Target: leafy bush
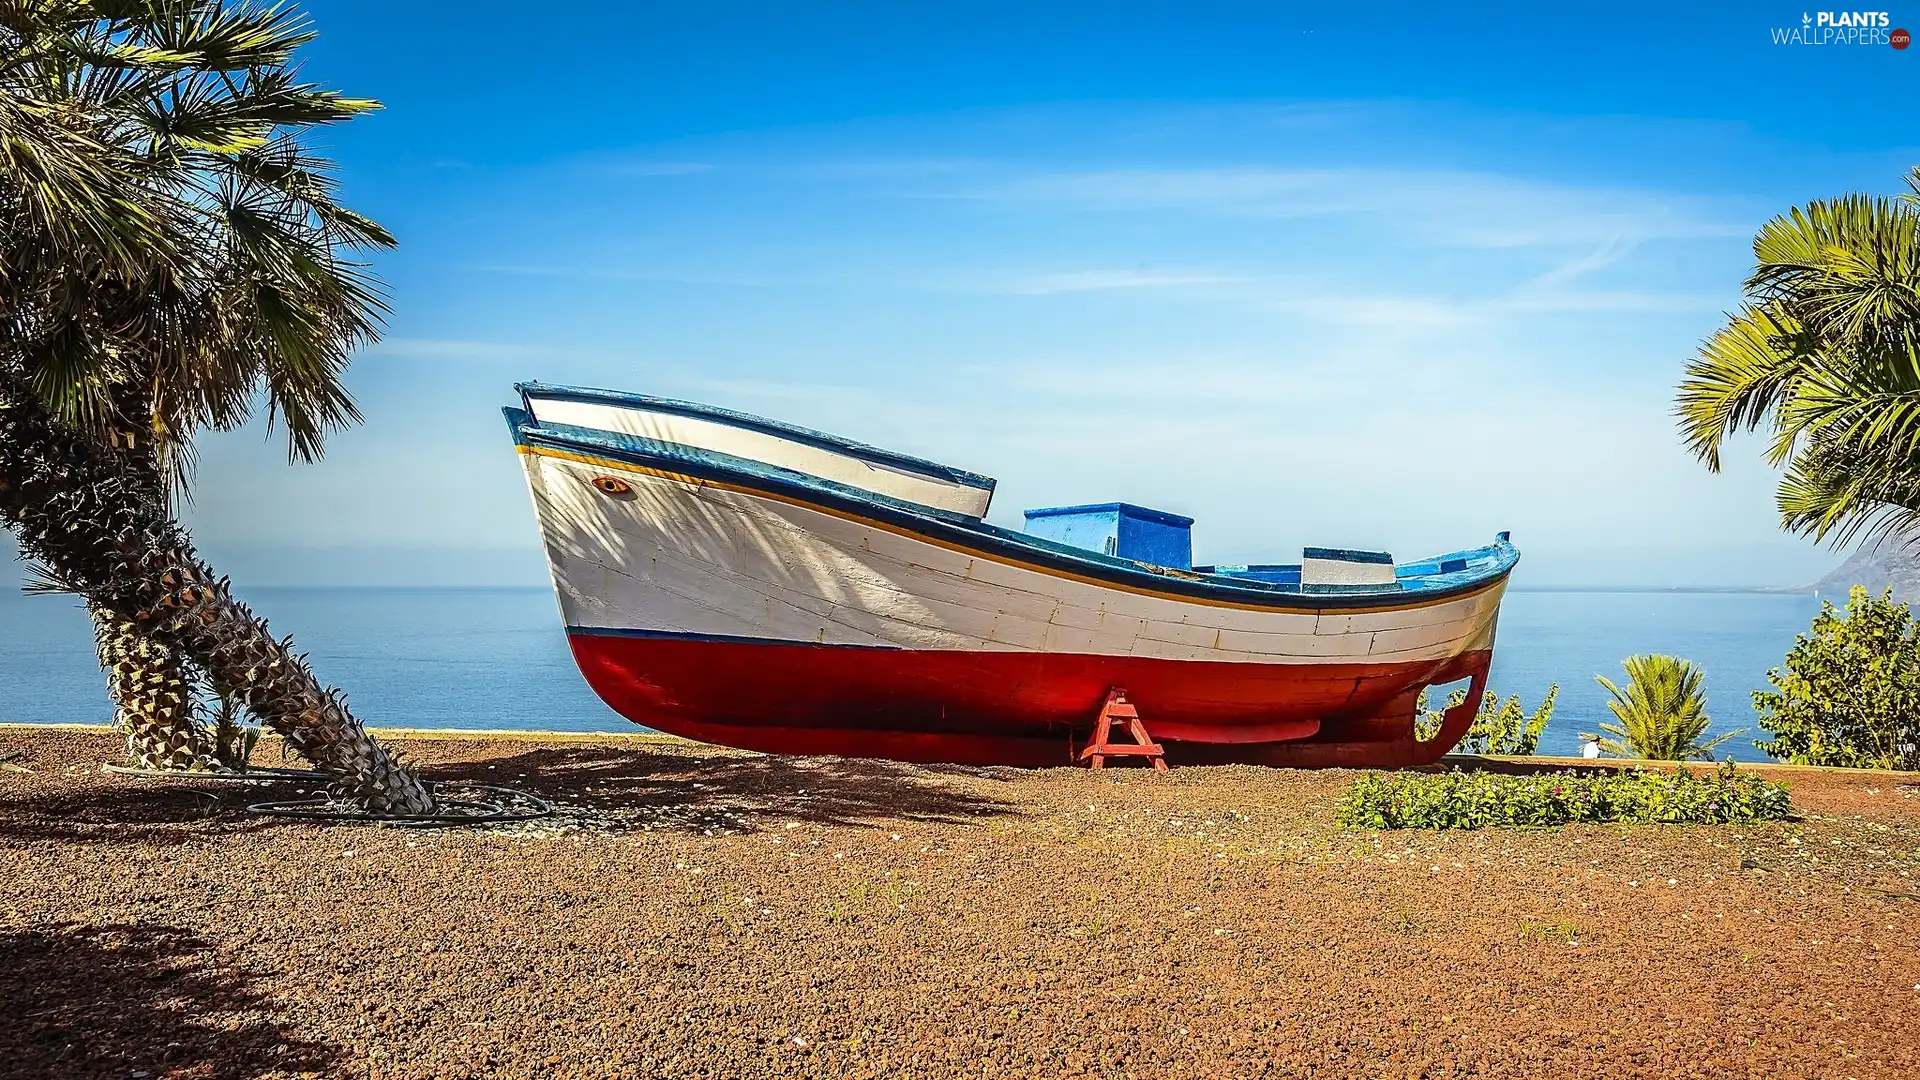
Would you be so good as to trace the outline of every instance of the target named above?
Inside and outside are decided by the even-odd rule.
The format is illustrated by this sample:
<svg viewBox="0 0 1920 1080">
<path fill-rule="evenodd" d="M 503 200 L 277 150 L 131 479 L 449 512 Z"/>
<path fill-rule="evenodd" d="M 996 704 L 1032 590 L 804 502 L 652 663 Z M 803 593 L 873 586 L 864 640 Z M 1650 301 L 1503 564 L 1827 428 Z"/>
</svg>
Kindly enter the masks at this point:
<svg viewBox="0 0 1920 1080">
<path fill-rule="evenodd" d="M 1355 781 L 1342 801 L 1338 818 L 1343 826 L 1374 829 L 1423 828 L 1549 827 L 1578 822 L 1603 823 L 1741 824 L 1782 818 L 1790 812 L 1788 791 L 1749 772 L 1740 772 L 1729 761 L 1713 772 L 1697 775 L 1683 768 L 1672 771 L 1619 771 L 1571 770 L 1528 777 L 1456 770 L 1442 773 L 1370 773 Z"/>
<path fill-rule="evenodd" d="M 1539 708 L 1530 715 L 1525 711 L 1518 695 L 1510 696 L 1503 704 L 1492 690 L 1485 693 L 1475 720 L 1455 749 L 1462 753 L 1485 755 L 1528 756 L 1535 754 L 1540 737 L 1552 717 L 1559 687 L 1555 684 L 1550 687 Z M 1427 693 L 1423 691 L 1416 705 L 1416 737 L 1424 741 L 1433 738 L 1444 721 L 1444 711 L 1428 710 Z M 1450 709 L 1465 702 L 1467 689 L 1453 690 L 1443 709 Z"/>
<path fill-rule="evenodd" d="M 1580 737 L 1597 745 L 1605 756 L 1677 761 L 1704 758 L 1711 761 L 1713 749 L 1746 729 L 1729 732 L 1703 744 L 1700 740 L 1711 723 L 1705 709 L 1704 672 L 1689 660 L 1663 655 L 1635 655 L 1622 661 L 1629 680 L 1624 690 L 1603 676 L 1594 676 L 1612 697 L 1607 706 L 1619 722 L 1598 725 L 1610 738 L 1582 732 Z"/>
<path fill-rule="evenodd" d="M 1774 735 L 1774 740 L 1755 744 L 1770 757 L 1804 764 L 1920 770 L 1920 631 L 1905 604 L 1893 603 L 1890 591 L 1877 600 L 1856 585 L 1844 613 L 1824 602 L 1808 634 L 1800 635 L 1781 668 L 1768 672 L 1774 692 L 1757 691 L 1752 695 L 1761 728 Z"/>
</svg>

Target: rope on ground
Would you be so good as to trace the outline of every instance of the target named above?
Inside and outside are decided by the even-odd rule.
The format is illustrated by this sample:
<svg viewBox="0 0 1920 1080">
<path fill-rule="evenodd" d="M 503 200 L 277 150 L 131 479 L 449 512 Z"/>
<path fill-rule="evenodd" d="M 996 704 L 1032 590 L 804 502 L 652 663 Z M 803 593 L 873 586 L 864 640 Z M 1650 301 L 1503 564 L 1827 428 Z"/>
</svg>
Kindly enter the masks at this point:
<svg viewBox="0 0 1920 1080">
<path fill-rule="evenodd" d="M 537 796 L 511 788 L 464 782 L 450 782 L 433 788 L 441 813 L 426 815 L 392 815 L 369 812 L 348 801 L 332 797 L 251 804 L 246 811 L 257 815 L 334 822 L 352 822 L 401 827 L 439 827 L 523 822 L 549 816 L 554 812 L 553 806 Z M 490 795 L 495 798 L 445 798 L 441 792 L 450 787 Z"/>
</svg>

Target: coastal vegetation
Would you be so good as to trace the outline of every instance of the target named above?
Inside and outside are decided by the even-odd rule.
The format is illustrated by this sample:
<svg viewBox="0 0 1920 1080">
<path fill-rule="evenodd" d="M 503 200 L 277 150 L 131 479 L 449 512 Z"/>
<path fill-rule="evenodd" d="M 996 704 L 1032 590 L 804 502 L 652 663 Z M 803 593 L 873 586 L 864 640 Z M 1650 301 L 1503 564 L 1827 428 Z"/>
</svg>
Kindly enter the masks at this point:
<svg viewBox="0 0 1920 1080">
<path fill-rule="evenodd" d="M 228 770 L 238 772 L 247 769 L 262 732 L 259 726 L 245 722 L 237 695 L 228 695 L 203 704 L 205 709 L 212 717 L 214 755 L 221 766 Z"/>
<path fill-rule="evenodd" d="M 1768 222 L 1754 238 L 1755 269 L 1745 283 L 1746 303 L 1698 351 L 1678 389 L 1677 410 L 1685 443 L 1710 470 L 1719 471 L 1724 442 L 1736 433 L 1768 429 L 1767 460 L 1784 471 L 1775 496 L 1784 529 L 1841 544 L 1860 538 L 1911 537 L 1920 523 L 1920 167 L 1907 176 L 1908 194 L 1890 197 L 1855 194 L 1810 203 Z"/>
<path fill-rule="evenodd" d="M 1611 695 L 1607 705 L 1618 722 L 1598 724 L 1605 736 L 1581 732 L 1581 739 L 1596 745 L 1603 756 L 1671 761 L 1711 759 L 1713 750 L 1746 729 L 1727 732 L 1709 741 L 1701 742 L 1709 726 L 1703 670 L 1688 660 L 1664 655 L 1636 655 L 1622 661 L 1628 680 L 1624 689 L 1602 675 L 1594 678 Z"/>
<path fill-rule="evenodd" d="M 195 684 L 238 703 L 337 780 L 343 793 L 375 812 L 417 812 L 433 806 L 425 786 L 367 735 L 339 692 L 321 684 L 288 640 L 277 639 L 198 555 L 170 505 L 190 473 L 194 432 L 239 426 L 261 401 L 297 460 L 317 457 L 329 432 L 358 418 L 339 379 L 353 350 L 375 336 L 383 309 L 378 285 L 355 256 L 393 242 L 382 228 L 337 203 L 329 164 L 308 149 L 310 132 L 377 107 L 300 79 L 295 54 L 314 34 L 294 7 L 197 0 L 161 5 L 50 1 L 0 10 L 0 269 L 0 516 L 52 584 L 87 598 L 122 719 L 137 730 L 134 753 L 152 764 L 198 766 L 215 760 L 214 734 L 194 710 Z"/>
<path fill-rule="evenodd" d="M 1470 829 L 1500 827 L 1546 827 L 1577 823 L 1741 824 L 1780 819 L 1791 811 L 1788 791 L 1728 762 L 1708 774 L 1696 774 L 1683 767 L 1669 771 L 1627 770 L 1623 771 L 1573 770 L 1528 776 L 1454 770 L 1442 773 L 1370 773 L 1355 781 L 1341 801 L 1338 820 L 1347 827 L 1374 829 Z"/>
<path fill-rule="evenodd" d="M 1536 753 L 1539 739 L 1552 718 L 1559 688 L 1555 683 L 1547 691 L 1540 706 L 1530 713 L 1525 710 L 1518 695 L 1509 696 L 1503 703 L 1495 692 L 1489 691 L 1484 695 L 1474 721 L 1455 749 L 1459 753 L 1502 756 L 1529 756 Z M 1416 736 L 1422 740 L 1430 739 L 1439 731 L 1444 720 L 1444 712 L 1465 702 L 1468 691 L 1464 688 L 1451 692 L 1442 710 L 1430 710 L 1426 691 L 1422 691 L 1416 706 Z"/>
<path fill-rule="evenodd" d="M 1910 549 L 1920 542 L 1920 167 L 1906 176 L 1907 193 L 1891 196 L 1855 194 L 1807 203 L 1767 222 L 1753 239 L 1756 266 L 1745 283 L 1746 303 L 1699 350 L 1678 388 L 1676 409 L 1685 443 L 1710 470 L 1719 471 L 1725 441 L 1739 432 L 1766 431 L 1768 463 L 1783 470 L 1775 495 L 1783 529 L 1840 545 L 1861 541 L 1875 549 Z M 1826 606 L 1769 679 L 1775 689 L 1754 694 L 1760 727 L 1775 737 L 1755 744 L 1773 758 L 1811 764 L 1920 768 L 1920 687 L 1911 622 L 1905 607 L 1855 588 L 1846 616 Z"/>
<path fill-rule="evenodd" d="M 1825 601 L 1808 634 L 1800 635 L 1781 668 L 1768 672 L 1773 691 L 1755 691 L 1753 699 L 1761 728 L 1774 737 L 1756 745 L 1772 758 L 1803 764 L 1920 770 L 1920 632 L 1907 605 L 1894 602 L 1890 591 L 1877 599 L 1856 585 L 1844 611 Z"/>
</svg>

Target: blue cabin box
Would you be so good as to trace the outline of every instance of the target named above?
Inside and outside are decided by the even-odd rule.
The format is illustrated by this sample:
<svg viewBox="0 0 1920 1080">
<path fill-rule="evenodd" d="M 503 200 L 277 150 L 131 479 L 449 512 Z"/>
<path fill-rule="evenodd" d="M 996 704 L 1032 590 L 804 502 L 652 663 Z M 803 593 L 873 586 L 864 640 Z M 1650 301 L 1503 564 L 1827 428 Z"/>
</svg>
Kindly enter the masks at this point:
<svg viewBox="0 0 1920 1080">
<path fill-rule="evenodd" d="M 1191 518 L 1124 503 L 1108 503 L 1027 510 L 1025 531 L 1033 536 L 1116 557 L 1181 570 L 1191 570 Z"/>
</svg>

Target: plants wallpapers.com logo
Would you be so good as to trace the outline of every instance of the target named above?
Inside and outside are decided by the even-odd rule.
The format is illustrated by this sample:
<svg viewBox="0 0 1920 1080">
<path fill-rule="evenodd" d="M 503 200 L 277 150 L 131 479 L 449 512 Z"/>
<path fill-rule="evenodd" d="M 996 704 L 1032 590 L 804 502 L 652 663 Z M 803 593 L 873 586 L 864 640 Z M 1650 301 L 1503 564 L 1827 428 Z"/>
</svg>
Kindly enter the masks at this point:
<svg viewBox="0 0 1920 1080">
<path fill-rule="evenodd" d="M 1778 45 L 1822 46 L 1835 45 L 1889 45 L 1898 50 L 1904 50 L 1910 44 L 1911 36 L 1907 30 L 1893 27 L 1889 11 L 1824 12 L 1803 12 L 1798 26 L 1775 27 L 1771 29 L 1772 41 Z"/>
</svg>

